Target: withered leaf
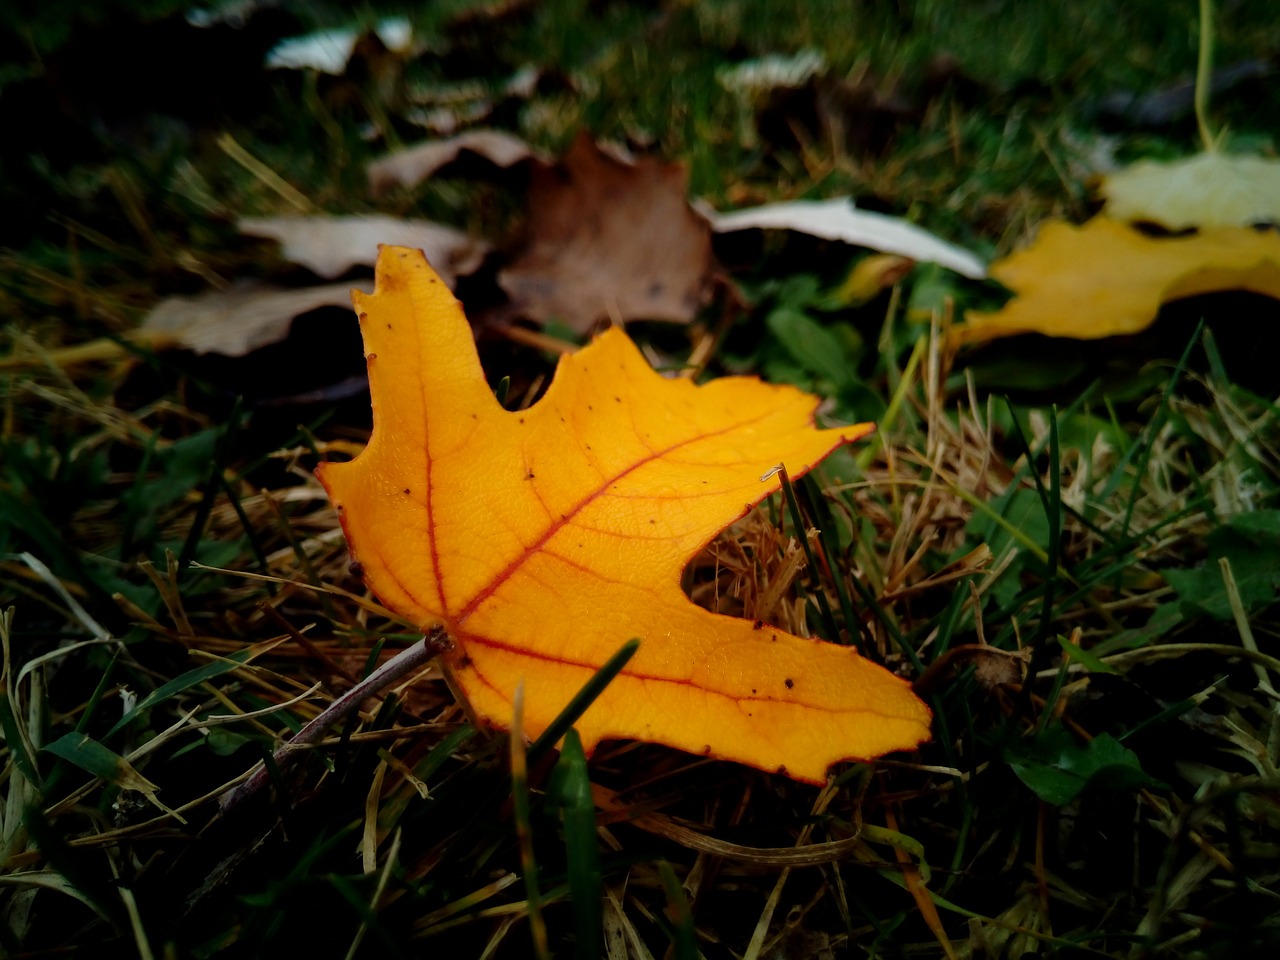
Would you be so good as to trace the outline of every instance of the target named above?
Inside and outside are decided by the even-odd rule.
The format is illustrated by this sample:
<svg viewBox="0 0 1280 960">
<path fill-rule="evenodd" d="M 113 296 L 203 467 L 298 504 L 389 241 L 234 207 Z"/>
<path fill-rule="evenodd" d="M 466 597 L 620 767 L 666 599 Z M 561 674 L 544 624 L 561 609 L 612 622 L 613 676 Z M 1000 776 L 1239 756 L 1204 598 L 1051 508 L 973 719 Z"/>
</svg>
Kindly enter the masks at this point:
<svg viewBox="0 0 1280 960">
<path fill-rule="evenodd" d="M 694 317 L 701 304 L 712 261 L 709 226 L 687 203 L 687 177 L 683 166 L 649 158 L 629 162 L 605 152 L 585 134 L 579 136 L 559 164 L 535 164 L 529 195 L 530 238 L 527 247 L 499 277 L 500 284 L 528 317 L 543 322 L 556 319 L 583 333 L 602 319 L 644 319 L 686 323 Z"/>
<path fill-rule="evenodd" d="M 379 243 L 401 245 L 421 249 L 451 287 L 457 276 L 469 274 L 479 267 L 489 245 L 454 228 L 423 220 L 404 219 L 378 214 L 342 216 L 250 217 L 238 221 L 239 232 L 247 235 L 272 238 L 280 242 L 284 258 L 308 268 L 319 276 L 329 279 L 339 276 L 354 266 L 373 266 Z"/>
<path fill-rule="evenodd" d="M 838 197 L 824 200 L 796 200 L 722 213 L 711 210 L 706 214 L 716 232 L 723 233 L 749 229 L 784 229 L 895 254 L 923 262 L 935 262 L 964 276 L 976 279 L 985 278 L 986 270 L 982 260 L 969 251 L 949 242 L 902 218 L 855 208 L 850 197 Z"/>
<path fill-rule="evenodd" d="M 397 187 L 412 187 L 424 181 L 464 155 L 473 155 L 496 167 L 509 168 L 523 161 L 539 158 L 541 154 L 519 138 L 502 131 L 477 129 L 445 139 L 428 141 L 390 154 L 368 164 L 367 171 L 371 191 L 376 195 Z"/>
<path fill-rule="evenodd" d="M 215 353 L 231 356 L 243 356 L 258 348 L 285 339 L 295 317 L 324 306 L 346 306 L 350 300 L 352 283 L 337 284 L 293 289 L 253 284 L 238 285 L 224 290 L 214 290 L 192 297 L 172 297 L 162 301 L 148 314 L 140 328 L 146 342 L 156 347 L 180 347 L 199 353 Z M 356 288 L 371 289 L 371 284 L 356 284 Z"/>
</svg>

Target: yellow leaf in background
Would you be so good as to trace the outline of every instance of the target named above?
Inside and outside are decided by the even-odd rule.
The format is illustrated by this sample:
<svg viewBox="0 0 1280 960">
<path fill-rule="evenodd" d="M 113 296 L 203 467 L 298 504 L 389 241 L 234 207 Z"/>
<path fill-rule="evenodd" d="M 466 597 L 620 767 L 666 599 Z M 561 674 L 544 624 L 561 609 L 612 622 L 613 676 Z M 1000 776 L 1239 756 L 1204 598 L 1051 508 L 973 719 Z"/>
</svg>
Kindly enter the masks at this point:
<svg viewBox="0 0 1280 960">
<path fill-rule="evenodd" d="M 380 600 L 423 630 L 442 624 L 455 646 L 441 659 L 478 718 L 499 727 L 511 723 L 514 692 L 523 683 L 525 730 L 538 736 L 588 679 L 627 639 L 640 638 L 640 650 L 576 724 L 586 751 L 605 738 L 643 739 L 820 783 L 832 762 L 914 747 L 929 736 L 930 712 L 905 681 L 847 647 L 795 636 L 768 624 L 718 615 L 695 605 L 680 589 L 683 567 L 716 533 L 781 486 L 770 468 L 782 461 L 796 477 L 835 449 L 872 431 L 871 423 L 821 431 L 812 424 L 819 398 L 747 377 L 727 377 L 702 384 L 659 376 L 621 329 L 612 328 L 560 363 L 545 395 L 526 411 L 503 410 L 486 383 L 469 326 L 457 302 L 418 251 L 384 246 L 378 261 L 374 295 L 354 294 L 368 360 L 375 425 L 368 447 L 351 463 L 325 463 L 316 471 L 338 510 L 353 555 Z"/>
<path fill-rule="evenodd" d="M 1116 220 L 1151 222 L 1176 231 L 1196 227 L 1246 226 L 1263 223 L 1280 223 L 1280 161 L 1247 155 L 1229 156 L 1214 152 L 1171 162 L 1143 161 L 1105 177 L 1100 191 L 1106 200 L 1105 215 Z"/>
<path fill-rule="evenodd" d="M 862 306 L 909 274 L 917 262 L 907 257 L 894 254 L 872 254 L 859 260 L 835 293 L 834 299 L 845 306 Z"/>
<path fill-rule="evenodd" d="M 1280 298 L 1280 233 L 1235 227 L 1216 228 L 1185 237 L 1152 238 L 1123 223 L 1100 216 L 1079 227 L 1058 221 L 1045 222 L 1033 244 L 992 265 L 990 274 L 1016 294 L 1001 310 L 991 313 L 967 312 L 966 323 L 953 329 L 953 336 L 963 343 L 974 343 L 1023 332 L 1086 339 L 1136 333 L 1150 326 L 1163 303 L 1193 295 L 1230 290 L 1244 290 Z"/>
</svg>

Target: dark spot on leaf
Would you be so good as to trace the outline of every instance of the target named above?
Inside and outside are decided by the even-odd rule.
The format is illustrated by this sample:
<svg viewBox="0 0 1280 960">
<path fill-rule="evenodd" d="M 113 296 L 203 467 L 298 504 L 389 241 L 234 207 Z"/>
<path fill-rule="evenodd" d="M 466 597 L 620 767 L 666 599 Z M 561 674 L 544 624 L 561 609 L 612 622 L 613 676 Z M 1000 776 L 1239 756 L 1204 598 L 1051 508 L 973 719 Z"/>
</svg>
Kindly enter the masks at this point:
<svg viewBox="0 0 1280 960">
<path fill-rule="evenodd" d="M 393 325 L 389 322 L 385 325 L 388 330 L 393 329 Z"/>
<path fill-rule="evenodd" d="M 711 753 L 711 747 L 709 744 L 704 746 L 702 753 L 705 756 L 709 756 Z"/>
<path fill-rule="evenodd" d="M 406 487 L 403 491 L 406 496 L 410 495 L 411 493 L 411 488 Z"/>
<path fill-rule="evenodd" d="M 763 620 L 756 620 L 753 625 L 753 630 L 760 630 L 764 624 Z"/>
<path fill-rule="evenodd" d="M 785 764 L 778 766 L 776 773 L 780 775 L 787 775 L 787 768 Z"/>
<path fill-rule="evenodd" d="M 656 525 L 656 520 L 652 518 L 650 519 L 649 520 L 649 524 L 654 525 Z"/>
<path fill-rule="evenodd" d="M 776 642 L 777 641 L 777 637 L 776 632 L 775 634 L 771 634 L 770 638 L 772 642 Z"/>
<path fill-rule="evenodd" d="M 521 417 L 517 419 L 519 424 L 524 424 L 525 422 L 525 417 Z"/>
<path fill-rule="evenodd" d="M 370 353 L 366 355 L 366 361 L 371 363 L 377 359 L 377 353 Z"/>
<path fill-rule="evenodd" d="M 588 403 L 587 408 L 590 411 L 594 409 L 592 405 Z"/>
<path fill-rule="evenodd" d="M 535 478 L 534 472 L 530 470 L 526 476 L 527 481 Z"/>
<path fill-rule="evenodd" d="M 784 681 L 785 685 L 788 689 L 794 688 L 794 681 L 790 678 L 786 678 Z"/>
<path fill-rule="evenodd" d="M 620 403 L 622 402 L 619 396 L 615 396 L 614 398 L 615 402 Z"/>
<path fill-rule="evenodd" d="M 752 688 L 751 692 L 753 695 L 757 694 L 757 688 Z"/>
<path fill-rule="evenodd" d="M 367 320 L 367 312 L 360 312 L 358 315 L 358 319 L 361 321 Z"/>
<path fill-rule="evenodd" d="M 364 571 L 363 565 L 357 561 L 352 560 L 349 565 L 348 570 L 351 575 L 362 578 Z"/>
<path fill-rule="evenodd" d="M 470 657 L 464 654 L 458 661 L 458 669 L 464 669 L 469 667 L 472 665 L 472 661 Z"/>
</svg>

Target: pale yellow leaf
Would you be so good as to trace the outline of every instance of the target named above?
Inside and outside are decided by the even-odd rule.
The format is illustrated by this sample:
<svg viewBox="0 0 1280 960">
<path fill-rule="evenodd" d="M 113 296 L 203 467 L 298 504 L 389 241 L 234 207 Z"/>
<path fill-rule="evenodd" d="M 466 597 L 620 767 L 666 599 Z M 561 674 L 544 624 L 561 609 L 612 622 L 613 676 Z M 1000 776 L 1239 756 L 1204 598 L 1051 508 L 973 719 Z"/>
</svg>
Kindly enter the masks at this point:
<svg viewBox="0 0 1280 960">
<path fill-rule="evenodd" d="M 1170 162 L 1143 161 L 1105 177 L 1100 191 L 1106 200 L 1105 212 L 1111 219 L 1151 222 L 1176 231 L 1187 229 L 1232 226 L 1241 227 L 1263 223 L 1280 223 L 1280 161 L 1247 155 L 1230 156 L 1214 152 Z"/>
</svg>

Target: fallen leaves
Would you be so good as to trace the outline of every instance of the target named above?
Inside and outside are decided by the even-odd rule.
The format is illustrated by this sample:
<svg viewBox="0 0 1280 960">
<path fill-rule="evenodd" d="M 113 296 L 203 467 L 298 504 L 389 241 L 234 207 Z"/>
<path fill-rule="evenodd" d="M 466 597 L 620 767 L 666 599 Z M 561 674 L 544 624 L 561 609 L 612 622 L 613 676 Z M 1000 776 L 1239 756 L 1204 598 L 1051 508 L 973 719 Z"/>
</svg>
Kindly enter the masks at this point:
<svg viewBox="0 0 1280 960">
<path fill-rule="evenodd" d="M 782 203 L 725 213 L 695 209 L 688 201 L 685 168 L 653 158 L 629 159 L 581 134 L 561 159 L 551 161 L 517 137 L 501 131 L 479 129 L 444 140 L 430 141 L 383 157 L 367 167 L 372 192 L 418 184 L 467 157 L 499 169 L 530 164 L 527 239 L 497 275 L 513 313 L 536 322 L 558 321 L 583 334 L 603 321 L 658 320 L 687 324 L 705 301 L 715 266 L 711 235 L 749 229 L 787 229 L 883 251 L 894 256 L 869 259 L 843 293 L 851 303 L 895 282 L 918 261 L 933 261 L 972 278 L 986 275 L 980 258 L 902 219 L 855 209 L 848 198 Z M 493 248 L 487 241 L 440 223 L 379 214 L 240 218 L 238 226 L 242 234 L 277 240 L 283 258 L 329 280 L 371 263 L 380 243 L 421 249 L 447 284 L 476 271 Z M 156 348 L 177 347 L 240 356 L 286 337 L 293 319 L 315 307 L 345 303 L 346 285 L 286 289 L 250 281 L 192 297 L 170 298 L 152 309 L 134 339 Z M 59 354 L 68 362 L 105 357 L 104 344 L 85 351 Z"/>
<path fill-rule="evenodd" d="M 1252 229 L 1253 224 L 1280 223 L 1280 163 L 1254 156 L 1228 156 L 1212 151 L 1172 163 L 1141 162 L 1105 178 L 1100 190 L 1106 199 L 1105 211 L 1078 228 L 1057 220 L 1043 224 L 1033 244 L 993 264 L 990 274 L 1016 294 L 1001 310 L 992 313 L 970 312 L 952 334 L 955 341 L 973 343 L 1023 332 L 1086 339 L 1136 333 L 1151 325 L 1163 304 L 1186 297 L 1236 289 L 1280 298 L 1280 235 L 1273 229 Z M 1121 219 L 1181 231 L 1194 228 L 1197 232 L 1176 236 L 1150 236 Z"/>
<path fill-rule="evenodd" d="M 689 322 L 700 307 L 712 260 L 709 229 L 688 204 L 685 168 L 648 157 L 631 162 L 605 152 L 587 136 L 579 136 L 558 165 L 535 165 L 529 195 L 530 240 L 524 250 L 499 276 L 501 286 L 528 317 L 544 322 L 554 318 L 583 333 L 601 319 L 642 319 Z"/>
<path fill-rule="evenodd" d="M 277 45 L 267 56 L 266 67 L 273 69 L 310 69 L 336 76 L 343 74 L 352 55 L 365 32 L 358 29 L 330 29 L 288 39 Z M 405 52 L 410 48 L 413 36 L 412 25 L 405 17 L 393 17 L 380 20 L 369 32 L 389 50 Z"/>
<path fill-rule="evenodd" d="M 1266 223 L 1280 224 L 1280 161 L 1247 155 L 1230 156 L 1214 151 L 1171 162 L 1143 161 L 1105 177 L 1099 192 L 1106 198 L 1105 213 L 1115 219 L 1155 223 L 1175 232 L 1191 228 L 1240 227 Z"/>
<path fill-rule="evenodd" d="M 308 268 L 319 277 L 332 280 L 356 266 L 373 266 L 379 244 L 400 245 L 421 249 L 443 278 L 452 286 L 457 276 L 475 272 L 489 248 L 488 244 L 456 229 L 428 221 L 373 214 L 346 216 L 250 217 L 239 220 L 238 225 L 241 234 L 275 239 L 281 244 L 283 258 Z"/>
<path fill-rule="evenodd" d="M 785 229 L 898 255 L 920 262 L 935 262 L 964 276 L 979 280 L 986 276 L 986 268 L 981 259 L 969 251 L 950 243 L 903 219 L 874 212 L 857 210 L 848 196 L 816 201 L 800 200 L 767 205 L 726 213 L 709 213 L 709 220 L 717 234 L 748 229 Z"/>
<path fill-rule="evenodd" d="M 750 378 L 724 378 L 703 386 L 657 375 L 622 331 L 611 328 L 578 353 L 562 359 L 545 397 L 526 411 L 506 412 L 487 387 L 466 319 L 446 288 L 414 250 L 383 248 L 374 296 L 355 295 L 369 366 L 376 429 L 366 450 L 350 464 L 323 464 L 318 473 L 341 515 L 353 556 L 380 599 L 416 626 L 443 625 L 456 645 L 445 658 L 449 674 L 482 722 L 509 726 L 515 688 L 524 683 L 526 730 L 535 737 L 604 661 L 631 637 L 641 639 L 640 651 L 577 724 L 587 751 L 604 738 L 643 739 L 820 783 L 831 762 L 913 747 L 928 737 L 929 711 L 900 679 L 846 647 L 796 637 L 770 626 L 713 614 L 693 604 L 679 589 L 683 566 L 712 536 L 780 486 L 770 469 L 782 461 L 796 477 L 834 449 L 871 431 L 868 423 L 830 431 L 812 427 L 817 398 Z"/>
<path fill-rule="evenodd" d="M 283 340 L 295 318 L 323 306 L 344 306 L 349 302 L 351 283 L 340 283 L 311 287 L 287 289 L 255 284 L 245 284 L 192 297 L 171 297 L 161 302 L 148 314 L 134 339 L 155 348 L 183 348 L 198 353 L 215 353 L 231 356 L 243 356 L 258 348 Z"/>
<path fill-rule="evenodd" d="M 518 137 L 501 131 L 477 129 L 443 140 L 431 140 L 390 154 L 368 164 L 366 169 L 371 191 L 376 195 L 397 187 L 413 187 L 426 180 L 445 167 L 468 155 L 472 155 L 498 168 L 508 168 L 527 160 L 541 159 L 542 155 Z"/>
<path fill-rule="evenodd" d="M 1237 288 L 1280 298 L 1280 234 L 1241 228 L 1218 228 L 1183 237 L 1149 237 L 1132 227 L 1102 216 L 1078 227 L 1054 220 L 1043 225 L 1033 245 L 992 265 L 992 276 L 1016 294 L 1001 310 L 991 313 L 970 312 L 954 335 L 964 343 L 1029 332 L 1085 339 L 1135 333 L 1152 324 L 1162 304 L 1183 297 Z"/>
</svg>

